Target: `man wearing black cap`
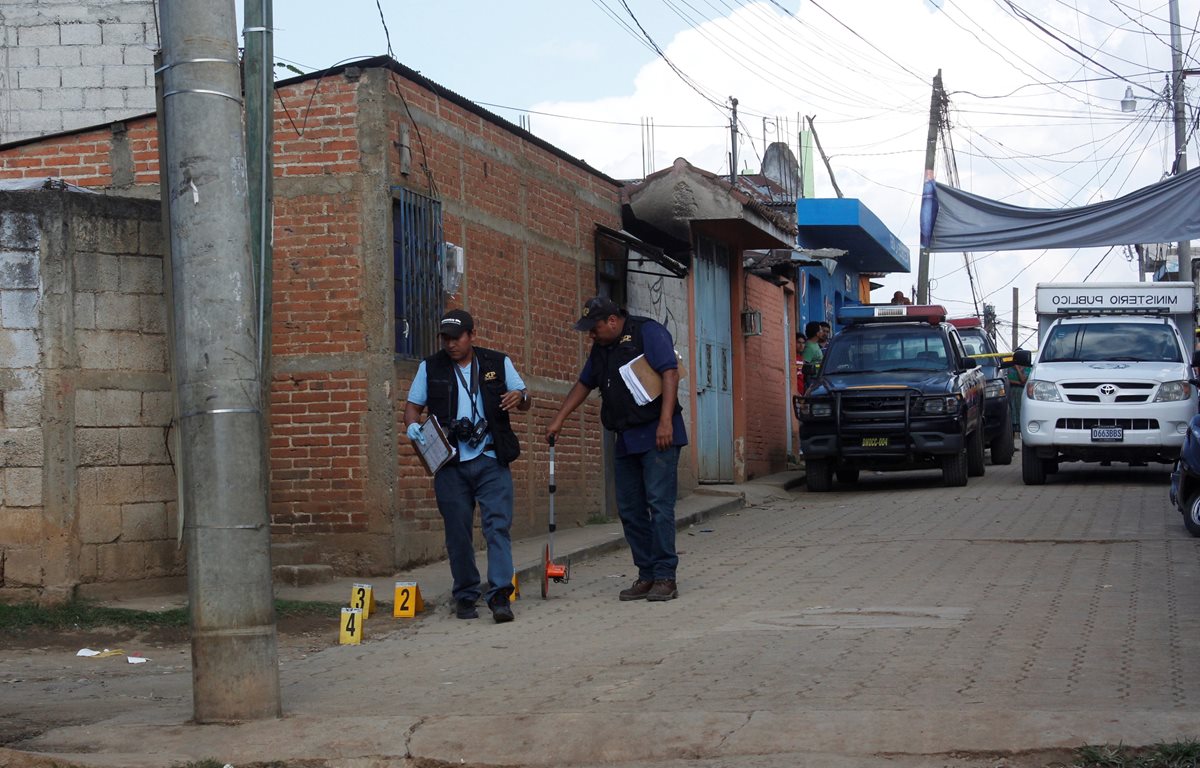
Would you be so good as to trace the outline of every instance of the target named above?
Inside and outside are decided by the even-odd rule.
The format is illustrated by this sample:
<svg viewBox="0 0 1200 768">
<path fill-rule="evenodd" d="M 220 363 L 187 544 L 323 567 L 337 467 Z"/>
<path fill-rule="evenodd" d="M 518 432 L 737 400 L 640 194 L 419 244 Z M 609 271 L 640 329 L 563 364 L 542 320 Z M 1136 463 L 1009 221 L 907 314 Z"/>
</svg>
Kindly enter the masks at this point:
<svg viewBox="0 0 1200 768">
<path fill-rule="evenodd" d="M 598 296 L 588 300 L 574 329 L 588 333 L 593 342 L 590 355 L 579 377 L 547 429 L 547 439 L 555 439 L 568 415 L 584 402 L 591 390 L 599 386 L 602 398 L 601 419 L 605 427 L 617 433 L 614 474 L 618 510 L 638 575 L 632 586 L 619 592 L 619 600 L 665 601 L 677 598 L 675 532 L 675 507 L 677 488 L 677 469 L 680 447 L 688 444 L 681 409 L 677 400 L 678 364 L 671 335 L 664 326 L 650 318 L 626 315 L 610 298 Z M 650 367 L 661 376 L 661 395 L 641 405 L 624 382 L 619 369 L 643 354 Z"/>
<path fill-rule="evenodd" d="M 457 450 L 457 457 L 437 471 L 433 480 L 439 511 L 444 521 L 446 546 L 452 573 L 457 618 L 470 620 L 477 617 L 476 603 L 482 591 L 472 540 L 475 505 L 479 505 L 482 529 L 488 548 L 488 588 L 485 598 L 496 622 L 511 622 L 514 617 L 510 604 L 513 573 L 510 532 L 513 513 L 513 486 L 509 464 L 520 455 L 519 442 L 509 423 L 511 410 L 529 411 L 530 401 L 523 381 L 505 354 L 473 345 L 474 327 L 472 316 L 463 310 L 451 310 L 442 318 L 439 329 L 443 350 L 422 360 L 409 391 L 404 413 L 409 439 L 423 442 L 418 420 L 424 408 L 437 418 Z"/>
</svg>

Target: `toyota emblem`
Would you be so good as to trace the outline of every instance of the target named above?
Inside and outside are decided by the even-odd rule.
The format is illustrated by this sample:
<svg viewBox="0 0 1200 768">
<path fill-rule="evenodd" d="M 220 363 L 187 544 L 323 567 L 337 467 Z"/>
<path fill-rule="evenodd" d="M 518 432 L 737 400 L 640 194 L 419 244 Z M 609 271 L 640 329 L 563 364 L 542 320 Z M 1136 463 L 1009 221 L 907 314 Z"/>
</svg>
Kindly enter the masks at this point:
<svg viewBox="0 0 1200 768">
<path fill-rule="evenodd" d="M 1105 396 L 1110 397 L 1116 394 L 1117 388 L 1114 384 L 1107 383 L 1100 386 L 1099 389 L 1100 393 Z"/>
</svg>

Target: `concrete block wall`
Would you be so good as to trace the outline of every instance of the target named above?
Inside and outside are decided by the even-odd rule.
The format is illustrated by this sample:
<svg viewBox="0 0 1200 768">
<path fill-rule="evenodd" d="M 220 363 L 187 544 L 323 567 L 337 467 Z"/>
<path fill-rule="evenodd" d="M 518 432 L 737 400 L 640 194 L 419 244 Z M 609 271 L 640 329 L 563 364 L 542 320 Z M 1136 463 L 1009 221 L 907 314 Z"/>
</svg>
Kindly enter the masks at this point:
<svg viewBox="0 0 1200 768">
<path fill-rule="evenodd" d="M 176 546 L 175 478 L 168 443 L 173 407 L 166 367 L 166 309 L 163 298 L 162 244 L 158 203 L 56 191 L 0 193 L 0 598 L 62 600 L 94 586 L 183 575 L 183 556 Z"/>
<path fill-rule="evenodd" d="M 119 2 L 64 3 L 59 0 L 0 0 L 0 41 L 5 49 L 0 70 L 0 143 L 106 123 L 154 111 L 153 51 L 159 46 L 154 0 L 123 0 Z"/>
<path fill-rule="evenodd" d="M 0 597 L 38 589 L 44 583 L 43 561 L 52 545 L 61 552 L 63 539 L 60 531 L 53 543 L 47 542 L 43 506 L 45 452 L 42 422 L 43 378 L 41 368 L 43 358 L 40 340 L 42 281 L 42 231 L 36 211 L 0 209 Z"/>
<path fill-rule="evenodd" d="M 78 579 L 84 593 L 110 583 L 183 576 L 184 556 L 177 544 L 178 526 L 175 476 L 170 444 L 174 402 L 167 374 L 167 307 L 164 297 L 163 243 L 157 203 L 147 202 L 131 208 L 138 216 L 75 217 L 69 224 L 75 232 L 72 242 L 74 339 L 78 366 L 74 373 L 74 461 L 77 486 Z"/>
<path fill-rule="evenodd" d="M 735 389 L 735 396 L 744 402 L 745 424 L 744 470 L 746 480 L 787 469 L 787 430 L 783 428 L 791 408 L 790 387 L 794 385 L 794 358 L 790 352 L 794 347 L 785 336 L 786 295 L 782 288 L 756 276 L 745 273 L 746 308 L 761 312 L 762 334 L 744 338 L 745 362 L 738 373 L 740 386 Z M 741 335 L 740 324 L 734 323 L 733 334 Z"/>
</svg>

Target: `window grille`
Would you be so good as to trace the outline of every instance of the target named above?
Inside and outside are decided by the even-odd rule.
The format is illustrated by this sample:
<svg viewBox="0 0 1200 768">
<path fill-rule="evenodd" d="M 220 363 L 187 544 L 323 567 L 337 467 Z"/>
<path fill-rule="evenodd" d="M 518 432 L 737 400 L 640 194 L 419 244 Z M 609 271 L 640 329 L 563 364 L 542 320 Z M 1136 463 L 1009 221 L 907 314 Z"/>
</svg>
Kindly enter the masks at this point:
<svg viewBox="0 0 1200 768">
<path fill-rule="evenodd" d="M 443 246 L 441 202 L 403 188 L 395 188 L 393 206 L 394 287 L 396 354 L 401 357 L 419 359 L 434 353 L 440 348 L 437 330 L 439 321 L 444 312 L 442 276 Z"/>
</svg>

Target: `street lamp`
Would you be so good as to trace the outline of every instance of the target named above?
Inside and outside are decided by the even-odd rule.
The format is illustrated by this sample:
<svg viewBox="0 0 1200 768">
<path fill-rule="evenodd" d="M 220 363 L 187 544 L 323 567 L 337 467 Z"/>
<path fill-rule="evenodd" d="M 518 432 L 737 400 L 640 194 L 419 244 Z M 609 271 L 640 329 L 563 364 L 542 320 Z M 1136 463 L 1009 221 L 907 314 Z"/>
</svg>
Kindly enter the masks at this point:
<svg viewBox="0 0 1200 768">
<path fill-rule="evenodd" d="M 1125 94 L 1120 103 L 1122 112 L 1124 113 L 1135 112 L 1137 103 L 1133 93 L 1131 86 L 1127 86 Z"/>
</svg>

